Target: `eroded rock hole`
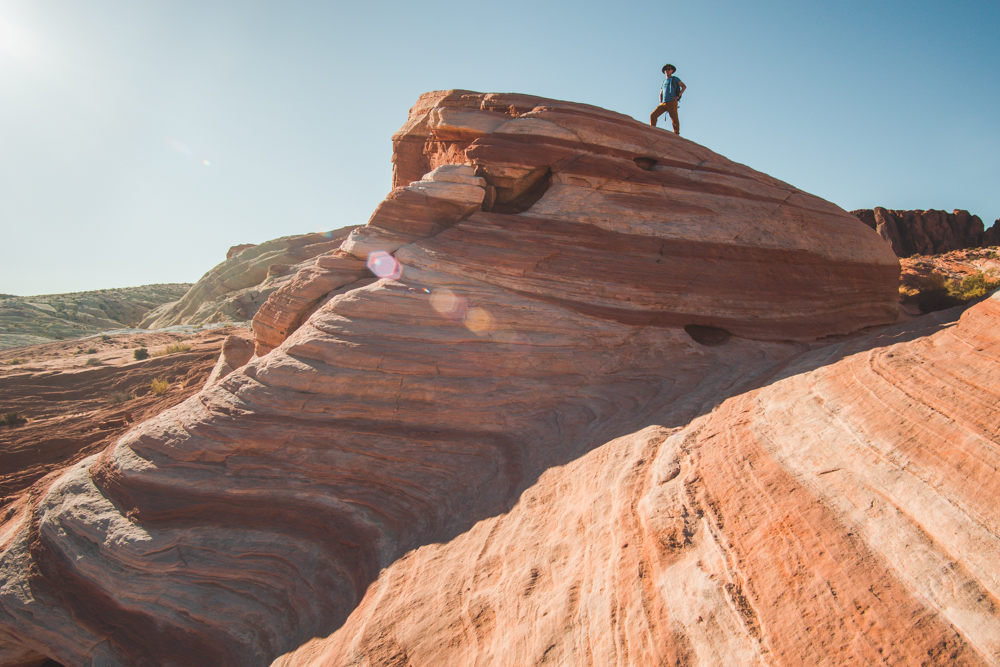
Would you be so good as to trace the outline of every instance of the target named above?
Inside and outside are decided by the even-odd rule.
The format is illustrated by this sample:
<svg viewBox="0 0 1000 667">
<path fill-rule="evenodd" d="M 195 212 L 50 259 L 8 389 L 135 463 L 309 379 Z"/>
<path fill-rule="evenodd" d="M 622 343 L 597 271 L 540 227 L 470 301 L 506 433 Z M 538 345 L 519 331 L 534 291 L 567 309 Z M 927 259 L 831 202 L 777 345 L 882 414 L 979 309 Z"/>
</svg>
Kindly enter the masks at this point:
<svg viewBox="0 0 1000 667">
<path fill-rule="evenodd" d="M 490 174 L 488 170 L 479 165 L 476 171 L 476 175 L 485 178 L 487 182 L 494 190 L 495 195 L 488 211 L 506 214 L 516 214 L 525 212 L 541 199 L 551 186 L 552 180 L 552 170 L 547 167 L 541 167 L 517 178 L 502 176 L 498 177 Z M 484 204 L 484 211 L 488 208 Z"/>
<path fill-rule="evenodd" d="M 635 163 L 640 169 L 647 170 L 651 170 L 658 162 L 656 159 L 647 157 L 637 157 L 633 159 Z"/>
<path fill-rule="evenodd" d="M 701 325 L 692 325 L 684 325 L 685 332 L 696 342 L 705 346 L 716 346 L 725 343 L 732 335 L 724 329 L 716 327 Z"/>
</svg>

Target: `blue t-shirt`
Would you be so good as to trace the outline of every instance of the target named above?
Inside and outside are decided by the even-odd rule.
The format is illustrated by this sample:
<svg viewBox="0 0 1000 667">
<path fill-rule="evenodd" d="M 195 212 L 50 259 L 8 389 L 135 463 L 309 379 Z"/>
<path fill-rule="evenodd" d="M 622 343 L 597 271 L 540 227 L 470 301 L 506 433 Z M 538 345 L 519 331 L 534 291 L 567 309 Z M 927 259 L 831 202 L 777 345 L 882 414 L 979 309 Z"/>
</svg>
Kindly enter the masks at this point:
<svg viewBox="0 0 1000 667">
<path fill-rule="evenodd" d="M 677 76 L 671 76 L 666 78 L 661 86 L 660 97 L 660 102 L 663 103 L 672 101 L 678 97 L 680 93 L 680 86 L 682 82 Z"/>
</svg>

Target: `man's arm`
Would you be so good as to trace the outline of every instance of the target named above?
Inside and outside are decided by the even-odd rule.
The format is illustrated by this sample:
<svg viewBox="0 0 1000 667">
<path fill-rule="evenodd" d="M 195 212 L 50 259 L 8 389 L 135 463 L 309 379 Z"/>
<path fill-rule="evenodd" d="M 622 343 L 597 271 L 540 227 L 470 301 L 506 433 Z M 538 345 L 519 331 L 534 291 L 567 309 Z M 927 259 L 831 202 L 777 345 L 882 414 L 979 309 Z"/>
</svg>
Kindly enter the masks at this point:
<svg viewBox="0 0 1000 667">
<path fill-rule="evenodd" d="M 679 87 L 679 91 L 677 97 L 678 101 L 679 100 L 681 96 L 682 96 L 686 89 L 686 85 L 682 81 L 678 80 Z"/>
</svg>

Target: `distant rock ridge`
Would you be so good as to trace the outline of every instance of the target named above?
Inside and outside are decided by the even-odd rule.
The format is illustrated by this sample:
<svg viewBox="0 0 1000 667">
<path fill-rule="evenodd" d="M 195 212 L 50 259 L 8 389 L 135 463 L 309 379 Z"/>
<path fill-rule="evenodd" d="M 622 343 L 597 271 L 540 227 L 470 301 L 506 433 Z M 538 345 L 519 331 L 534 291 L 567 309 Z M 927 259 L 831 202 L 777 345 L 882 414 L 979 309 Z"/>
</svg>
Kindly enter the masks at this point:
<svg viewBox="0 0 1000 667">
<path fill-rule="evenodd" d="M 65 664 L 260 666 L 343 625 L 383 570 L 417 547 L 449 541 L 512 509 L 543 474 L 652 425 L 681 430 L 724 400 L 770 380 L 774 367 L 830 338 L 896 322 L 899 261 L 873 230 L 834 205 L 661 129 L 597 107 L 524 95 L 442 91 L 422 95 L 394 140 L 394 188 L 363 227 L 301 269 L 269 296 L 253 320 L 256 356 L 237 369 L 250 346 L 232 345 L 216 381 L 180 405 L 132 429 L 113 446 L 67 470 L 34 504 L 5 524 L 0 570 L 0 646 L 7 656 L 45 655 Z M 621 552 L 628 545 L 569 540 L 548 558 Z M 656 646 L 681 644 L 681 632 L 667 622 L 634 628 Z M 745 588 L 720 579 L 714 602 L 746 608 Z M 644 465 L 627 456 L 620 474 L 645 489 Z M 403 664 L 387 632 L 375 664 Z M 743 495 L 698 501 L 738 515 Z M 681 505 L 674 503 L 676 531 L 657 531 L 682 542 L 687 530 Z M 650 571 L 621 570 L 623 581 L 651 583 Z M 579 627 L 606 638 L 607 616 Z M 481 618 L 469 600 L 462 617 Z M 722 426 L 707 450 L 728 437 Z M 865 641 L 847 629 L 838 639 Z M 619 623 L 633 618 L 613 605 Z M 517 595 L 534 587 L 529 573 Z"/>
<path fill-rule="evenodd" d="M 165 303 L 171 302 L 182 296 L 192 286 L 188 284 L 157 284 L 136 287 L 107 289 L 82 292 L 24 297 L 4 295 L 0 297 L 0 350 L 92 335 L 105 331 L 134 327 L 150 312 Z"/>
<path fill-rule="evenodd" d="M 314 233 L 282 237 L 259 244 L 244 244 L 231 247 L 227 253 L 226 260 L 211 269 L 178 300 L 163 305 L 147 314 L 140 324 L 142 328 L 155 329 L 182 324 L 196 324 L 226 322 L 250 321 L 272 292 L 288 281 L 297 270 L 314 262 L 317 256 L 336 250 L 353 226 L 324 233 Z"/>
<path fill-rule="evenodd" d="M 986 231 L 981 219 L 965 210 L 956 209 L 950 213 L 934 210 L 899 211 L 877 207 L 873 209 L 861 209 L 850 212 L 888 241 L 897 257 L 909 257 L 916 254 L 925 255 L 935 255 L 968 248 L 986 247 L 1000 245 L 1000 220 Z"/>
</svg>

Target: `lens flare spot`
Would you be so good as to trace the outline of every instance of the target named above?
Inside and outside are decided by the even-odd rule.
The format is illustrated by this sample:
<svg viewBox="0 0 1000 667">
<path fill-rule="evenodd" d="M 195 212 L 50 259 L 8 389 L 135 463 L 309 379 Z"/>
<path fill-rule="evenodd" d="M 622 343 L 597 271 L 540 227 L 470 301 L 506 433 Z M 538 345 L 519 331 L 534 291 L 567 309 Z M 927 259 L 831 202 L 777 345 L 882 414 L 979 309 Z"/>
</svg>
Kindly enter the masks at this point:
<svg viewBox="0 0 1000 667">
<path fill-rule="evenodd" d="M 18 26 L 0 18 L 0 52 L 17 59 L 26 59 L 32 55 L 32 40 L 28 33 Z"/>
<path fill-rule="evenodd" d="M 402 273 L 402 267 L 393 256 L 384 251 L 374 251 L 368 255 L 367 266 L 376 276 L 382 278 L 397 279 L 401 277 Z"/>
<path fill-rule="evenodd" d="M 204 166 L 211 166 L 211 165 L 210 161 L 206 159 L 202 159 L 202 161 L 201 161 Z"/>
<path fill-rule="evenodd" d="M 481 308 L 475 307 L 467 311 L 464 318 L 464 324 L 469 330 L 478 335 L 488 335 L 494 328 L 495 322 L 492 316 L 486 311 Z"/>
<path fill-rule="evenodd" d="M 465 309 L 464 299 L 450 290 L 445 288 L 435 290 L 431 293 L 430 302 L 435 311 L 443 315 L 447 315 L 451 316 L 460 315 Z"/>
</svg>

